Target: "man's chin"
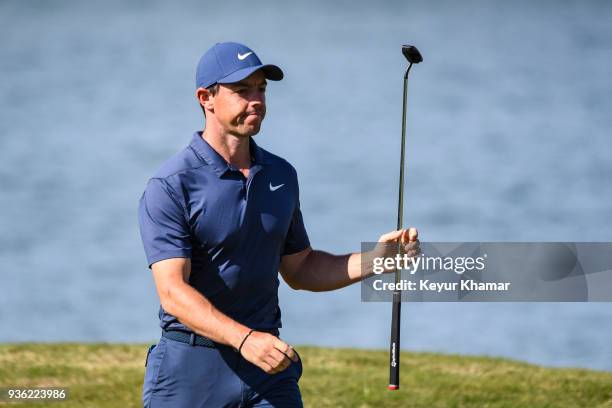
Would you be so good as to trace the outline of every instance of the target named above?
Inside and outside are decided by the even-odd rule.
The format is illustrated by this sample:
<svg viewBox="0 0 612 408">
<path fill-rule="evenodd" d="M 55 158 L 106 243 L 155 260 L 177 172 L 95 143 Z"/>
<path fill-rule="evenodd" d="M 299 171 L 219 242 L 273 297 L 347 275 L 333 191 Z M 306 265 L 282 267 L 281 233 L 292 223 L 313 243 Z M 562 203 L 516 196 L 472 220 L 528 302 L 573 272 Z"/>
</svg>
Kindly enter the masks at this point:
<svg viewBox="0 0 612 408">
<path fill-rule="evenodd" d="M 259 133 L 260 129 L 260 126 L 246 126 L 234 132 L 231 133 L 235 135 L 235 136 L 242 137 L 250 137 L 254 136 Z"/>
</svg>

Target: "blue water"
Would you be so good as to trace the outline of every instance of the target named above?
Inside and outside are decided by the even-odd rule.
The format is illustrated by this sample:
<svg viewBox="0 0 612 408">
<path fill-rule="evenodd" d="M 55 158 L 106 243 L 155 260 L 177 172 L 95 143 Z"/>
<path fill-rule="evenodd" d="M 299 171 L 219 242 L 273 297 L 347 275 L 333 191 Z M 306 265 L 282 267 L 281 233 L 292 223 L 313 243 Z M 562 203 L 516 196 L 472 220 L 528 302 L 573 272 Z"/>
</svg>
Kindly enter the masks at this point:
<svg viewBox="0 0 612 408">
<path fill-rule="evenodd" d="M 194 96 L 194 67 L 201 53 L 217 40 L 243 41 L 255 49 L 263 60 L 282 65 L 287 79 L 268 87 L 268 116 L 256 141 L 265 148 L 290 160 L 299 172 L 303 213 L 313 246 L 337 253 L 359 250 L 361 241 L 371 241 L 395 227 L 403 62 L 399 45 L 414 42 L 426 59 L 412 70 L 409 97 L 405 218 L 429 241 L 612 241 L 612 148 L 608 139 L 612 125 L 612 3 L 602 1 L 534 2 L 336 2 L 270 3 L 134 2 L 4 1 L 0 5 L 0 262 L 0 341 L 150 341 L 158 337 L 156 292 L 144 258 L 137 227 L 136 205 L 147 179 L 169 155 L 182 148 L 204 123 Z M 612 370 L 612 308 L 607 303 L 593 304 L 403 304 L 402 345 L 404 349 L 505 356 L 551 366 L 576 366 Z M 361 303 L 359 286 L 322 294 L 296 292 L 281 286 L 285 340 L 300 344 L 387 348 L 391 305 Z"/>
</svg>

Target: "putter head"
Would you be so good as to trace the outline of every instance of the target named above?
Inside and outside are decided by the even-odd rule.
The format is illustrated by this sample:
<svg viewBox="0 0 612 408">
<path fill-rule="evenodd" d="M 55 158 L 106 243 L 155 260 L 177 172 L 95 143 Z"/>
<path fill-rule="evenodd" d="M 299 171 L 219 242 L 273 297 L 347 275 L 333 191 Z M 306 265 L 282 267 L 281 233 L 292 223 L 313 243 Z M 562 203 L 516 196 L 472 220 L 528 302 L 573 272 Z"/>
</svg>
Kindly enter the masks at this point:
<svg viewBox="0 0 612 408">
<path fill-rule="evenodd" d="M 415 46 L 407 45 L 402 45 L 402 53 L 409 62 L 412 63 L 417 64 L 423 61 L 423 59 L 420 53 L 416 47 Z"/>
</svg>

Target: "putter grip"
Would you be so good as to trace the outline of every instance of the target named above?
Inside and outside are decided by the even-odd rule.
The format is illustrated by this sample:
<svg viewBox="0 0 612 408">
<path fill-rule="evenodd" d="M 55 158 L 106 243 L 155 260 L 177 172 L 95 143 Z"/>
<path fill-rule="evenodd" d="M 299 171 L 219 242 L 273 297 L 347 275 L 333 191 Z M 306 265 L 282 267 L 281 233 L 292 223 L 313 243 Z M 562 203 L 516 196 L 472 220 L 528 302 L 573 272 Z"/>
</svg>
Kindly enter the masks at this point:
<svg viewBox="0 0 612 408">
<path fill-rule="evenodd" d="M 391 337 L 390 348 L 390 377 L 388 389 L 391 390 L 395 390 L 399 389 L 399 378 L 400 356 L 400 332 L 401 310 L 401 291 L 395 291 L 393 295 L 392 312 Z"/>
</svg>

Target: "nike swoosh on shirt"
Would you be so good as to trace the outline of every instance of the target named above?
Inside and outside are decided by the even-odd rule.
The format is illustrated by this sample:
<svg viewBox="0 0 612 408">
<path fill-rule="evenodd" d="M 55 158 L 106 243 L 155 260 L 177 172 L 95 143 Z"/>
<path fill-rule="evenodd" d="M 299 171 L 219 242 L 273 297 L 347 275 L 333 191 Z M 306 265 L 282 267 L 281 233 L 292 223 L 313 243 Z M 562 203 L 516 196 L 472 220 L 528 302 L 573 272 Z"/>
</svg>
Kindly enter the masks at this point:
<svg viewBox="0 0 612 408">
<path fill-rule="evenodd" d="M 284 184 L 281 184 L 277 186 L 273 186 L 270 182 L 269 187 L 270 191 L 275 191 L 284 186 Z"/>
<path fill-rule="evenodd" d="M 239 60 L 243 60 L 248 57 L 248 56 L 252 54 L 252 52 L 248 52 L 244 54 L 237 53 L 239 54 L 237 56 Z"/>
</svg>

